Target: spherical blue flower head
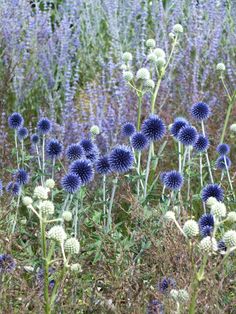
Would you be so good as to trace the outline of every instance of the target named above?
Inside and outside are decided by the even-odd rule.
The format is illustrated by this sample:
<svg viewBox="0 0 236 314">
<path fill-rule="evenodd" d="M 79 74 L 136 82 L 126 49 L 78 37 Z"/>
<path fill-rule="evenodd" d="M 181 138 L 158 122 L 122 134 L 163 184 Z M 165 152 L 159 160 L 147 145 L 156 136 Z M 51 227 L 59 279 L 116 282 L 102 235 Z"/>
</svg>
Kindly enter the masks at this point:
<svg viewBox="0 0 236 314">
<path fill-rule="evenodd" d="M 61 183 L 62 186 L 65 191 L 71 194 L 77 192 L 81 185 L 81 182 L 80 177 L 73 173 L 69 173 L 62 178 Z"/>
<path fill-rule="evenodd" d="M 147 310 L 146 313 L 148 314 L 152 314 L 156 313 L 160 314 L 164 314 L 164 305 L 158 300 L 152 300 L 152 302 L 151 300 L 147 306 Z"/>
<path fill-rule="evenodd" d="M 214 226 L 214 218 L 212 214 L 203 214 L 200 218 L 198 222 L 199 226 L 200 233 L 203 237 L 210 236 L 213 230 Z"/>
<path fill-rule="evenodd" d="M 213 227 L 211 226 L 207 226 L 205 227 L 201 229 L 200 228 L 200 233 L 202 237 L 204 237 L 211 236 L 213 232 Z"/>
<path fill-rule="evenodd" d="M 145 149 L 148 145 L 148 140 L 145 135 L 141 132 L 137 132 L 134 134 L 133 135 L 131 139 L 131 144 L 134 149 L 134 150 L 141 151 Z"/>
<path fill-rule="evenodd" d="M 230 150 L 230 146 L 227 144 L 223 143 L 218 145 L 216 151 L 217 149 L 217 152 L 221 155 L 225 155 L 229 154 Z"/>
<path fill-rule="evenodd" d="M 161 119 L 156 115 L 150 115 L 150 117 L 145 120 L 144 121 L 142 125 L 141 131 L 146 137 L 149 141 L 156 141 L 162 139 L 165 133 L 166 129 L 165 125 Z"/>
<path fill-rule="evenodd" d="M 225 156 L 219 156 L 216 161 L 216 165 L 217 169 L 224 170 L 226 170 L 226 166 L 229 169 L 231 166 L 231 161 L 229 157 Z"/>
<path fill-rule="evenodd" d="M 84 153 L 83 150 L 82 146 L 80 144 L 76 144 L 72 143 L 74 144 L 69 145 L 67 148 L 65 153 L 68 160 L 72 161 L 82 158 Z"/>
<path fill-rule="evenodd" d="M 122 126 L 121 131 L 122 136 L 126 137 L 130 137 L 135 133 L 136 129 L 133 123 L 127 122 Z"/>
<path fill-rule="evenodd" d="M 160 180 L 163 185 L 164 185 L 164 181 L 165 177 L 168 172 L 161 172 L 160 175 Z"/>
<path fill-rule="evenodd" d="M 112 171 L 118 173 L 124 173 L 128 171 L 132 168 L 134 160 L 134 156 L 132 152 L 128 147 L 124 145 L 120 145 L 112 149 L 112 150 L 108 158 L 109 160 L 110 166 Z"/>
<path fill-rule="evenodd" d="M 202 135 L 199 135 L 197 140 L 193 147 L 194 147 L 195 150 L 200 153 L 204 152 L 208 149 L 209 145 L 209 141 L 208 138 Z"/>
<path fill-rule="evenodd" d="M 49 133 L 51 131 L 52 127 L 52 122 L 47 118 L 44 117 L 40 119 L 37 124 L 37 129 L 40 134 L 45 135 Z"/>
<path fill-rule="evenodd" d="M 24 123 L 24 119 L 23 119 L 22 115 L 16 112 L 12 114 L 11 114 L 8 119 L 8 123 L 9 127 L 13 129 L 17 129 L 21 127 Z"/>
<path fill-rule="evenodd" d="M 99 157 L 99 151 L 96 145 L 94 145 L 94 149 L 91 151 L 92 152 L 86 153 L 85 157 L 86 155 L 86 159 L 87 159 L 92 163 L 96 162 Z"/>
<path fill-rule="evenodd" d="M 80 178 L 82 185 L 83 185 L 87 184 L 93 180 L 94 175 L 94 171 L 92 165 L 90 161 L 86 159 L 80 159 L 82 160 L 77 160 L 72 163 L 69 168 L 69 170 L 70 172 L 75 174 Z"/>
<path fill-rule="evenodd" d="M 13 182 L 9 182 L 6 187 L 6 191 L 9 193 L 10 193 L 14 196 L 19 195 L 20 191 L 20 184 L 16 182 L 15 183 Z"/>
<path fill-rule="evenodd" d="M 28 129 L 25 127 L 20 127 L 17 132 L 17 136 L 20 141 L 25 140 L 23 139 L 27 138 L 28 134 Z"/>
<path fill-rule="evenodd" d="M 188 146 L 194 146 L 197 141 L 198 137 L 198 134 L 196 128 L 192 126 L 185 126 L 181 128 L 178 135 L 178 139 L 183 145 Z"/>
<path fill-rule="evenodd" d="M 61 153 L 62 153 L 63 147 L 61 143 L 57 140 L 55 139 L 51 139 L 47 144 L 46 148 L 46 152 L 47 154 L 50 158 L 55 159 L 59 157 L 60 157 Z"/>
<path fill-rule="evenodd" d="M 165 176 L 164 177 L 164 185 L 168 188 L 172 190 L 180 190 L 183 184 L 183 176 L 177 171 L 174 170 L 172 171 L 167 172 Z"/>
<path fill-rule="evenodd" d="M 217 184 L 208 184 L 207 186 L 202 189 L 202 194 L 201 192 L 202 199 L 205 203 L 209 197 L 213 197 L 217 199 L 217 201 L 222 202 L 224 198 L 224 192 L 222 188 Z"/>
<path fill-rule="evenodd" d="M 111 169 L 108 157 L 107 156 L 103 156 L 99 158 L 96 163 L 95 166 L 97 173 L 104 175 L 106 175 L 110 173 L 111 171 Z"/>
<path fill-rule="evenodd" d="M 91 139 L 84 139 L 80 141 L 80 145 L 81 145 L 85 153 L 85 154 L 89 154 L 93 152 L 93 151 L 97 149 L 97 147 L 93 142 Z"/>
<path fill-rule="evenodd" d="M 0 181 L 0 196 L 4 195 L 3 194 L 3 184 L 1 179 Z"/>
<path fill-rule="evenodd" d="M 16 181 L 17 182 L 21 185 L 24 185 L 28 183 L 29 181 L 29 176 L 27 172 L 23 169 L 19 169 L 16 173 L 15 175 Z"/>
<path fill-rule="evenodd" d="M 191 114 L 193 118 L 194 119 L 198 121 L 202 121 L 208 119 L 208 116 L 209 118 L 211 112 L 209 107 L 206 103 L 200 102 L 195 104 L 194 104 L 191 109 Z"/>
<path fill-rule="evenodd" d="M 38 134 L 33 134 L 31 137 L 31 142 L 36 145 L 36 143 L 37 145 L 39 141 L 39 137 Z"/>
<path fill-rule="evenodd" d="M 174 279 L 172 278 L 164 278 L 157 284 L 157 288 L 160 292 L 165 294 L 170 289 L 172 289 L 176 287 L 176 283 Z"/>
<path fill-rule="evenodd" d="M 177 139 L 179 132 L 180 131 L 182 127 L 187 126 L 189 124 L 187 120 L 186 119 L 181 117 L 177 117 L 174 121 L 172 125 L 171 126 L 170 131 L 174 138 L 175 137 Z"/>
<path fill-rule="evenodd" d="M 217 244 L 218 250 L 222 252 L 223 251 L 227 251 L 227 248 L 225 243 L 224 240 L 220 240 L 220 242 L 219 240 Z"/>
<path fill-rule="evenodd" d="M 0 257 L 0 273 L 10 273 L 15 270 L 16 264 L 12 256 L 8 254 L 1 254 Z"/>
</svg>

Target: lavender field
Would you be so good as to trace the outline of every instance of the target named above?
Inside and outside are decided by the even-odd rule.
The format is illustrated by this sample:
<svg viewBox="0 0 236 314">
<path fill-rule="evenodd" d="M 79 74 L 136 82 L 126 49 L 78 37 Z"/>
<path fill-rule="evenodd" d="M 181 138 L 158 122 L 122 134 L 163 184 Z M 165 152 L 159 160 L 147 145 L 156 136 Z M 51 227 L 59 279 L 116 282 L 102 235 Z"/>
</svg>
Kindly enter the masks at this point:
<svg viewBox="0 0 236 314">
<path fill-rule="evenodd" d="M 0 0 L 0 259 L 0 314 L 83 314 L 87 313 L 108 314 L 236 314 L 236 2 L 232 0 L 48 0 Z"/>
</svg>

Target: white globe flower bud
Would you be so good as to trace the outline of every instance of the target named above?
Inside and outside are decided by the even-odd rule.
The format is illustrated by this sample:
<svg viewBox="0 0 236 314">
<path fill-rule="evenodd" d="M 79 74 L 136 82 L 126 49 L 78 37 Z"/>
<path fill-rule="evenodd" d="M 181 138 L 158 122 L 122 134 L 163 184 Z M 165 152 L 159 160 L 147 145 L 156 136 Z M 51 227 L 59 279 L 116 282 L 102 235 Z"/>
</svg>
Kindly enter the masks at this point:
<svg viewBox="0 0 236 314">
<path fill-rule="evenodd" d="M 127 65 L 123 64 L 120 66 L 120 69 L 124 71 L 128 70 L 128 69 Z"/>
<path fill-rule="evenodd" d="M 213 197 L 209 197 L 206 202 L 206 205 L 210 207 L 217 203 L 218 203 L 217 199 Z"/>
<path fill-rule="evenodd" d="M 204 238 L 200 241 L 199 246 L 200 250 L 205 254 L 206 252 L 206 254 L 210 254 L 217 251 L 218 248 L 216 239 L 214 238 L 210 238 L 212 237 L 208 236 Z"/>
<path fill-rule="evenodd" d="M 230 131 L 236 133 L 236 123 L 235 123 L 230 126 Z"/>
<path fill-rule="evenodd" d="M 27 206 L 32 205 L 33 201 L 34 200 L 30 197 L 26 196 L 24 197 L 23 197 L 22 201 L 25 206 Z"/>
<path fill-rule="evenodd" d="M 150 79 L 150 73 L 148 69 L 145 68 L 141 68 L 137 71 L 136 78 L 142 80 L 146 80 Z"/>
<path fill-rule="evenodd" d="M 183 227 L 183 230 L 186 235 L 190 238 L 195 236 L 199 234 L 199 230 L 198 223 L 194 220 L 189 220 L 187 221 L 186 221 Z"/>
<path fill-rule="evenodd" d="M 183 29 L 182 25 L 178 24 L 175 24 L 173 27 L 173 31 L 176 33 L 183 33 Z"/>
<path fill-rule="evenodd" d="M 69 252 L 71 255 L 78 254 L 80 250 L 80 245 L 79 241 L 75 238 L 69 238 L 69 239 L 65 241 L 64 248 L 65 246 L 65 251 Z"/>
<path fill-rule="evenodd" d="M 63 220 L 64 220 L 68 222 L 72 220 L 72 213 L 69 211 L 64 211 L 62 215 Z"/>
<path fill-rule="evenodd" d="M 153 53 L 148 54 L 147 59 L 149 61 L 156 63 L 158 58 L 155 53 L 151 52 Z"/>
<path fill-rule="evenodd" d="M 126 62 L 132 61 L 133 58 L 131 53 L 127 52 L 125 52 L 124 54 L 123 52 L 122 59 L 125 63 Z"/>
<path fill-rule="evenodd" d="M 175 38 L 175 34 L 172 32 L 169 33 L 169 38 L 171 38 L 173 40 Z"/>
<path fill-rule="evenodd" d="M 165 58 L 165 54 L 164 50 L 160 48 L 156 48 L 154 51 L 155 55 L 156 53 L 157 58 L 162 57 L 160 58 Z"/>
<path fill-rule="evenodd" d="M 156 44 L 155 40 L 153 39 L 148 39 L 146 42 L 146 46 L 150 48 L 155 48 Z"/>
<path fill-rule="evenodd" d="M 57 226 L 53 226 L 48 232 L 47 234 L 48 238 L 50 238 L 51 239 L 59 242 L 62 243 L 66 240 L 67 236 L 62 226 L 58 225 Z"/>
<path fill-rule="evenodd" d="M 164 218 L 168 221 L 172 221 L 175 220 L 175 213 L 172 211 L 167 211 L 165 214 Z"/>
<path fill-rule="evenodd" d="M 45 186 L 50 189 L 53 189 L 55 186 L 55 181 L 52 179 L 47 179 L 45 183 Z"/>
<path fill-rule="evenodd" d="M 80 272 L 78 273 L 82 272 L 82 269 L 80 264 L 78 263 L 74 263 L 76 264 L 72 264 L 70 267 L 71 271 L 74 272 L 78 272 L 76 273 Z"/>
<path fill-rule="evenodd" d="M 178 298 L 178 290 L 174 289 L 173 288 L 170 292 L 170 296 L 175 300 L 179 299 Z"/>
<path fill-rule="evenodd" d="M 100 130 L 98 126 L 97 125 L 93 125 L 90 129 L 90 132 L 94 135 L 99 135 L 100 134 Z"/>
<path fill-rule="evenodd" d="M 130 71 L 124 71 L 123 73 L 123 77 L 127 82 L 128 80 L 128 82 L 132 80 L 134 76 L 132 72 Z"/>
<path fill-rule="evenodd" d="M 216 67 L 217 70 L 220 71 L 225 71 L 226 67 L 225 67 L 224 63 L 218 63 Z"/>
<path fill-rule="evenodd" d="M 146 80 L 144 83 L 144 86 L 149 89 L 154 89 L 155 85 L 155 83 L 152 79 L 148 79 L 150 80 Z"/>
<path fill-rule="evenodd" d="M 232 230 L 227 231 L 224 235 L 223 238 L 223 239 L 227 248 L 230 248 L 236 246 L 236 231 Z"/>
<path fill-rule="evenodd" d="M 184 289 L 180 289 L 178 292 L 178 300 L 183 303 L 188 301 L 189 297 L 189 296 L 188 292 Z"/>
<path fill-rule="evenodd" d="M 227 216 L 227 220 L 229 220 L 231 222 L 236 222 L 236 212 L 232 211 L 230 212 L 229 212 Z"/>
<path fill-rule="evenodd" d="M 48 199 L 48 192 L 49 192 L 48 188 L 46 188 L 42 186 L 37 186 L 36 188 L 35 186 L 34 193 L 34 198 L 42 199 L 46 199 L 44 200 Z"/>
<path fill-rule="evenodd" d="M 158 57 L 157 60 L 157 62 L 156 62 L 159 67 L 163 67 L 166 63 L 166 62 L 165 58 L 161 57 Z"/>
<path fill-rule="evenodd" d="M 39 208 L 44 215 L 50 215 L 54 214 L 54 205 L 51 201 L 45 200 L 47 201 L 44 201 L 39 204 Z"/>
<path fill-rule="evenodd" d="M 225 204 L 220 202 L 217 202 L 211 206 L 211 211 L 212 215 L 213 215 L 217 218 L 222 218 L 226 216 L 226 208 Z"/>
</svg>

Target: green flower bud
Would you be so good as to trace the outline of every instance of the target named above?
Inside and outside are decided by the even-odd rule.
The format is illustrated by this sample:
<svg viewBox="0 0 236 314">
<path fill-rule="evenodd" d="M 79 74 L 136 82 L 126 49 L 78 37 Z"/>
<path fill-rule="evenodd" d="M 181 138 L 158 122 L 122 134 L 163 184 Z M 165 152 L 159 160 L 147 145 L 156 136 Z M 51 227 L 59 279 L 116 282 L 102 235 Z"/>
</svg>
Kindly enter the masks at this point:
<svg viewBox="0 0 236 314">
<path fill-rule="evenodd" d="M 46 187 L 50 189 L 53 189 L 55 186 L 55 181 L 52 179 L 47 179 L 45 183 Z"/>
<path fill-rule="evenodd" d="M 128 80 L 128 82 L 132 80 L 133 78 L 134 77 L 132 72 L 130 71 L 124 71 L 123 73 L 123 77 L 127 82 Z"/>
<path fill-rule="evenodd" d="M 154 89 L 155 85 L 154 81 L 152 79 L 148 79 L 150 80 L 146 80 L 144 83 L 144 86 L 149 89 Z"/>
<path fill-rule="evenodd" d="M 65 246 L 64 244 L 65 250 L 65 251 L 69 252 L 71 255 L 78 254 L 80 250 L 80 245 L 79 241 L 75 238 L 69 238 L 69 239 L 65 241 Z"/>
<path fill-rule="evenodd" d="M 123 53 L 122 58 L 123 61 L 127 63 L 127 62 L 132 61 L 132 54 L 128 52 L 124 52 L 126 53 Z"/>
<path fill-rule="evenodd" d="M 44 200 L 48 199 L 48 195 L 49 189 L 42 186 L 37 186 L 36 188 L 35 186 L 34 193 L 34 198 L 42 199 L 46 199 Z"/>
<path fill-rule="evenodd" d="M 164 218 L 168 221 L 174 221 L 175 219 L 175 213 L 172 211 L 167 211 L 165 214 Z"/>
<path fill-rule="evenodd" d="M 173 31 L 176 33 L 183 33 L 183 29 L 182 25 L 178 24 L 175 24 L 173 27 Z"/>
<path fill-rule="evenodd" d="M 150 79 L 150 73 L 148 69 L 144 68 L 140 68 L 137 72 L 136 76 L 138 80 L 139 79 L 142 80 L 146 80 Z"/>
<path fill-rule="evenodd" d="M 164 50 L 160 48 L 156 48 L 154 51 L 155 55 L 156 53 L 157 58 L 162 57 L 160 58 L 165 58 L 165 54 Z"/>
<path fill-rule="evenodd" d="M 216 67 L 216 70 L 221 71 L 225 71 L 226 68 L 225 67 L 224 63 L 218 63 Z"/>
<path fill-rule="evenodd" d="M 223 238 L 223 239 L 227 248 L 230 248 L 236 246 L 236 231 L 232 230 L 227 231 L 224 235 Z"/>
<path fill-rule="evenodd" d="M 64 220 L 68 222 L 72 220 L 72 213 L 69 211 L 64 211 L 62 215 L 63 220 Z"/>
<path fill-rule="evenodd" d="M 216 216 L 215 217 L 220 219 L 226 216 L 226 208 L 225 204 L 220 202 L 217 202 L 211 206 L 211 211 L 212 215 Z"/>
<path fill-rule="evenodd" d="M 24 205 L 27 206 L 32 205 L 33 201 L 31 197 L 25 196 L 25 198 L 24 196 L 22 200 Z"/>
<path fill-rule="evenodd" d="M 156 63 L 158 58 L 154 52 L 153 52 L 149 54 L 148 53 L 147 60 L 155 63 Z"/>
<path fill-rule="evenodd" d="M 54 214 L 54 204 L 50 201 L 46 200 L 42 202 L 39 205 L 39 209 L 41 210 L 42 214 L 46 215 L 50 215 Z"/>
<path fill-rule="evenodd" d="M 200 250 L 204 253 L 202 254 L 210 254 L 217 251 L 218 248 L 216 239 L 214 238 L 210 238 L 212 237 L 208 236 L 204 238 L 200 241 L 199 246 Z"/>
<path fill-rule="evenodd" d="M 195 236 L 199 234 L 199 230 L 198 223 L 196 221 L 192 220 L 187 220 L 189 221 L 186 221 L 183 227 L 183 230 L 186 235 L 190 238 Z"/>
<path fill-rule="evenodd" d="M 230 126 L 230 131 L 236 133 L 236 123 L 235 123 Z"/>
<path fill-rule="evenodd" d="M 56 226 L 54 226 L 49 230 L 47 235 L 49 239 L 51 239 L 59 242 L 62 243 L 66 240 L 67 236 L 62 226 L 58 225 Z"/>
<path fill-rule="evenodd" d="M 156 43 L 154 39 L 148 39 L 146 42 L 146 46 L 150 48 L 155 48 Z"/>
<path fill-rule="evenodd" d="M 93 125 L 90 129 L 90 131 L 93 135 L 97 135 L 100 134 L 100 130 L 98 126 L 97 125 Z"/>
<path fill-rule="evenodd" d="M 231 222 L 236 222 L 236 212 L 232 211 L 230 212 L 229 212 L 227 216 L 227 220 L 229 220 Z"/>
<path fill-rule="evenodd" d="M 166 63 L 166 62 L 165 58 L 161 57 L 159 57 L 158 59 L 157 57 L 157 62 L 156 62 L 159 67 L 163 67 Z"/>
</svg>

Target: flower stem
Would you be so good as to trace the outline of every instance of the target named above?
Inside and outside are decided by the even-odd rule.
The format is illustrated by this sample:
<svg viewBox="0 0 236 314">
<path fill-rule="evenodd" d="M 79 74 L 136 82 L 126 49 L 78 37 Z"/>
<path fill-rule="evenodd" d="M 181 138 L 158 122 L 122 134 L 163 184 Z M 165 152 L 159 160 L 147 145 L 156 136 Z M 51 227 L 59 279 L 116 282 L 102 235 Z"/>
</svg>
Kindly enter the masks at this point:
<svg viewBox="0 0 236 314">
<path fill-rule="evenodd" d="M 106 206 L 106 175 L 103 175 L 103 218 L 104 232 L 106 229 L 106 217 L 107 213 Z"/>
<path fill-rule="evenodd" d="M 108 212 L 107 227 L 107 231 L 108 233 L 111 229 L 112 221 L 111 211 L 112 213 L 112 208 L 114 200 L 116 190 L 118 181 L 118 176 L 116 176 L 116 177 L 113 184 L 112 194 L 111 196 Z"/>
<path fill-rule="evenodd" d="M 50 314 L 51 312 L 51 308 L 49 298 L 49 290 L 48 292 L 49 286 L 49 265 L 47 257 L 47 252 L 46 233 L 46 225 L 44 219 L 40 220 L 41 232 L 42 251 L 44 264 L 44 299 L 45 305 L 44 303 L 45 314 Z"/>
<path fill-rule="evenodd" d="M 210 176 L 211 182 L 212 183 L 214 183 L 213 175 L 212 174 L 211 167 L 208 154 L 207 149 L 205 153 L 206 157 L 207 163 Z M 205 136 L 206 135 L 205 132 L 204 122 L 202 120 L 201 122 L 203 135 Z"/>
<path fill-rule="evenodd" d="M 19 168 L 19 156 L 18 149 L 17 136 L 17 132 L 15 129 L 15 145 L 16 151 L 17 165 L 18 170 Z"/>
<path fill-rule="evenodd" d="M 146 198 L 147 194 L 148 176 L 149 178 L 150 166 L 151 160 L 153 147 L 153 143 L 151 143 L 149 148 L 148 159 L 146 169 L 145 179 L 144 190 L 144 199 Z"/>
</svg>

